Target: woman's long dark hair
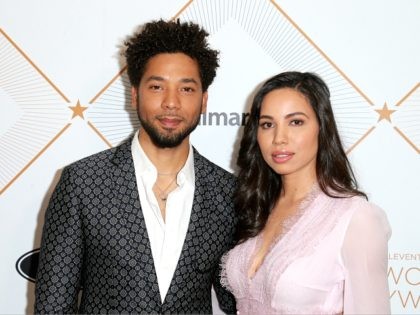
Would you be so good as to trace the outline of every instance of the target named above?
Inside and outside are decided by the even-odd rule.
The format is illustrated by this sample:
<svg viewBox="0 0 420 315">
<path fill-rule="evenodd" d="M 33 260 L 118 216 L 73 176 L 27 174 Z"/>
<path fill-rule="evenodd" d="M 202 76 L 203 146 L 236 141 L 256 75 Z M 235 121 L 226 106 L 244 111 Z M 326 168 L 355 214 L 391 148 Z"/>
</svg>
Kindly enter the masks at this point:
<svg viewBox="0 0 420 315">
<path fill-rule="evenodd" d="M 271 91 L 283 88 L 290 88 L 294 89 L 306 97 L 315 112 L 319 124 L 318 147 L 316 162 L 316 171 L 318 184 L 321 190 L 329 196 L 334 197 L 353 196 L 358 195 L 366 197 L 364 193 L 357 189 L 357 183 L 341 142 L 331 106 L 329 89 L 323 80 L 315 73 L 285 72 L 268 79 L 258 91 L 254 98 L 248 120 L 244 128 L 243 136 L 241 141 L 237 163 L 239 169 L 238 178 L 238 186 L 235 196 L 235 205 L 239 220 L 236 237 L 239 243 L 255 236 L 264 228 L 270 212 L 277 200 L 282 189 L 281 176 L 274 172 L 263 159 L 257 140 L 257 133 L 259 125 L 259 118 L 263 99 Z"/>
</svg>

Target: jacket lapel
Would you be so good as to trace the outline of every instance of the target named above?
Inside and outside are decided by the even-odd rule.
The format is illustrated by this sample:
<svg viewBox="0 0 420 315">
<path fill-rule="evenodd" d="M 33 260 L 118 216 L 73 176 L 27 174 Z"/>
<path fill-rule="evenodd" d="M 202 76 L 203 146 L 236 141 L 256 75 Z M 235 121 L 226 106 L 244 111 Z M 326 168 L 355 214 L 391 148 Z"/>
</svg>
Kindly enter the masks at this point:
<svg viewBox="0 0 420 315">
<path fill-rule="evenodd" d="M 194 159 L 195 185 L 193 201 L 189 223 L 181 254 L 176 268 L 167 294 L 164 301 L 165 309 L 170 309 L 172 304 L 176 300 L 180 290 L 188 290 L 184 283 L 181 287 L 177 282 L 177 278 L 183 278 L 183 275 L 188 274 L 194 274 L 196 271 L 198 261 L 197 259 L 201 257 L 200 250 L 203 243 L 200 239 L 204 233 L 209 232 L 208 227 L 208 218 L 210 214 L 210 210 L 204 201 L 206 197 L 208 188 L 205 183 L 205 179 L 208 175 L 208 171 L 201 155 L 194 149 Z"/>
<path fill-rule="evenodd" d="M 130 265 L 130 270 L 135 270 L 136 274 L 140 276 L 140 281 L 134 285 L 131 289 L 141 296 L 145 294 L 152 299 L 155 305 L 160 306 L 161 302 L 157 280 L 149 238 L 139 198 L 137 183 L 131 149 L 132 137 L 130 139 L 117 148 L 112 161 L 115 166 L 113 171 L 112 178 L 114 185 L 115 198 L 112 199 L 122 216 L 122 226 L 127 227 L 128 237 L 128 241 L 130 245 L 126 258 Z"/>
</svg>

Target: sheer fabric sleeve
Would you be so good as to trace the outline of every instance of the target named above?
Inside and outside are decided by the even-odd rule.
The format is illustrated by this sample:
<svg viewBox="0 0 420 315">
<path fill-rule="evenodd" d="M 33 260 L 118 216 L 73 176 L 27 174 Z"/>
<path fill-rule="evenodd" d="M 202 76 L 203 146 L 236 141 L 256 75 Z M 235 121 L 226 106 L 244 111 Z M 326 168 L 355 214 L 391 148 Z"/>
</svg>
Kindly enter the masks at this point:
<svg viewBox="0 0 420 315">
<path fill-rule="evenodd" d="M 355 211 L 351 219 L 345 235 L 341 254 L 346 274 L 344 287 L 344 314 L 390 314 L 389 290 L 387 277 L 388 257 L 388 241 L 391 235 L 391 230 L 385 213 L 382 209 L 364 201 Z"/>
</svg>

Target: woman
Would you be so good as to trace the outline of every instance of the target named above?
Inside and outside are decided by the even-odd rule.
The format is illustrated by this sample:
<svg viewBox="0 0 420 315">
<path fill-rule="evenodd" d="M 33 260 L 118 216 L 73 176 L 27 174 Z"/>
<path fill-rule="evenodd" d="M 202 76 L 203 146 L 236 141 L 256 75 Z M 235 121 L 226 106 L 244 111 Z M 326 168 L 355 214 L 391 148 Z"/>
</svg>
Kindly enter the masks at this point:
<svg viewBox="0 0 420 315">
<path fill-rule="evenodd" d="M 361 314 L 390 313 L 389 294 L 387 279 L 387 244 L 391 231 L 385 213 L 378 207 L 368 202 L 365 194 L 357 189 L 357 184 L 340 140 L 333 114 L 328 87 L 317 75 L 311 73 L 287 72 L 272 77 L 260 89 L 254 98 L 249 119 L 245 127 L 238 158 L 239 184 L 235 201 L 239 219 L 237 234 L 239 244 L 225 255 L 223 266 L 223 280 L 226 286 L 235 295 L 239 314 Z"/>
</svg>

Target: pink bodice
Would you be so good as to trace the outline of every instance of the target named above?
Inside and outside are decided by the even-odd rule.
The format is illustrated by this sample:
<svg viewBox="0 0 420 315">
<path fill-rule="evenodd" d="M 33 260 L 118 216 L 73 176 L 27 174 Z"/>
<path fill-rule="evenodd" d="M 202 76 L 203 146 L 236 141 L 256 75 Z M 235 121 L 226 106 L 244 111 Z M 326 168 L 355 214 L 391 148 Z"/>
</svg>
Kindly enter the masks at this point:
<svg viewBox="0 0 420 315">
<path fill-rule="evenodd" d="M 282 233 L 272 245 L 262 264 L 252 279 L 247 276 L 252 259 L 261 241 L 260 235 L 250 239 L 234 248 L 223 257 L 222 268 L 222 282 L 235 295 L 239 314 L 335 314 L 365 312 L 385 314 L 389 312 L 389 293 L 386 275 L 387 257 L 387 242 L 390 235 L 390 229 L 384 212 L 361 197 L 343 198 L 331 198 L 316 188 L 300 206 L 296 214 L 285 222 Z M 357 299 L 362 293 L 367 293 L 370 298 Z M 372 286 L 372 281 L 376 282 L 374 292 L 367 292 Z M 369 254 L 369 265 L 365 260 L 365 254 Z M 372 260 L 370 254 L 376 255 Z"/>
</svg>

